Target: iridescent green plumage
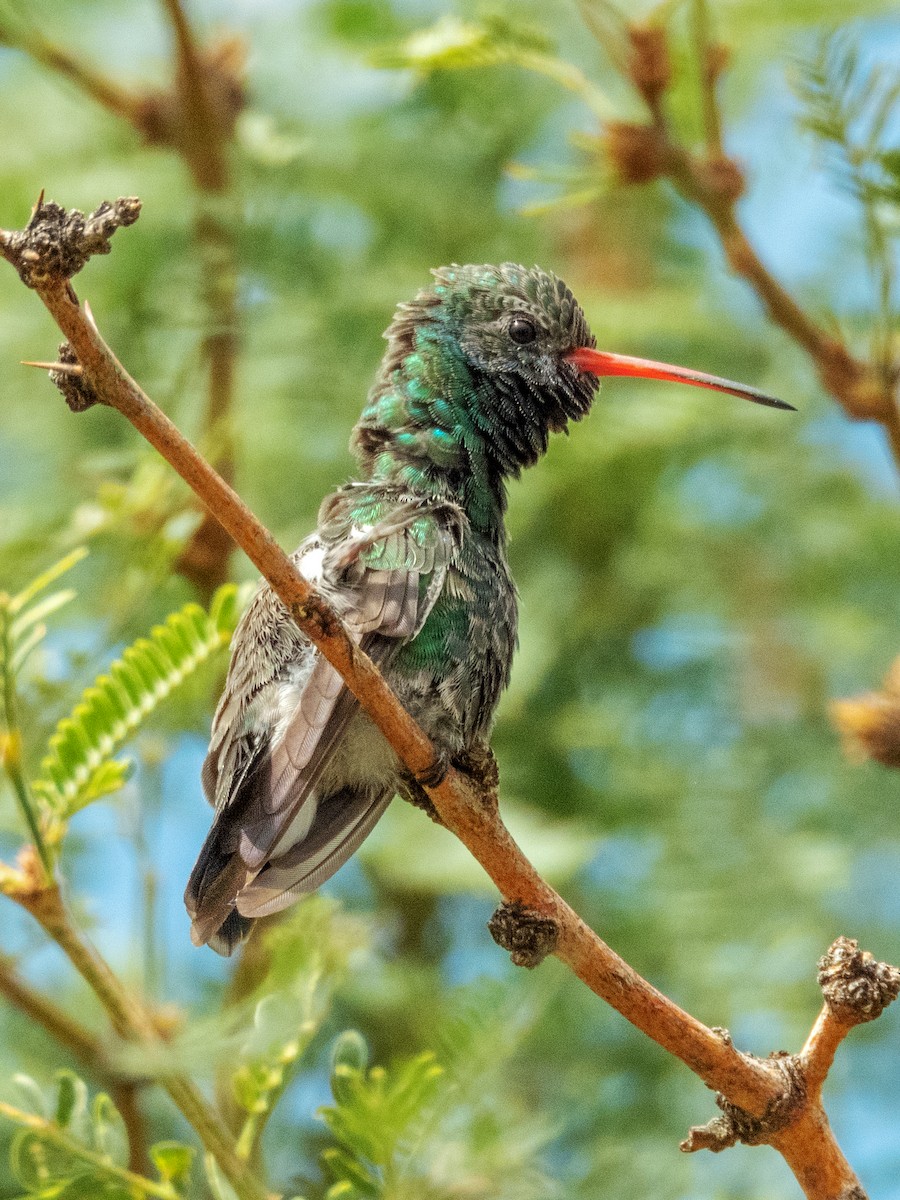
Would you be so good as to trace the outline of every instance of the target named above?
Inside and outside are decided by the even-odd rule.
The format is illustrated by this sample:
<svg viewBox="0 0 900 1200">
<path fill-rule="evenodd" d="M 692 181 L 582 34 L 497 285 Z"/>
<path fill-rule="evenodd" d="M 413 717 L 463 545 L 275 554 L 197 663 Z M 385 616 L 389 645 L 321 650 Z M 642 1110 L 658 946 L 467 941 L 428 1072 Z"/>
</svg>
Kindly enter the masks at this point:
<svg viewBox="0 0 900 1200">
<path fill-rule="evenodd" d="M 501 692 L 507 683 L 516 640 L 516 595 L 505 556 L 506 480 L 539 459 L 552 433 L 587 414 L 598 380 L 566 359 L 570 351 L 595 345 L 581 310 L 562 281 L 542 270 L 508 265 L 440 268 L 433 286 L 399 308 L 387 332 L 388 348 L 352 441 L 363 478 L 325 499 L 316 532 L 296 553 L 301 570 L 320 587 L 442 753 L 451 760 L 488 735 Z M 262 587 L 236 634 L 228 683 L 214 720 L 203 784 L 217 815 L 185 893 L 195 939 L 228 954 L 256 917 L 285 907 L 330 876 L 363 840 L 395 793 L 416 790 L 394 755 L 334 672 L 296 628 L 268 587 Z"/>
</svg>

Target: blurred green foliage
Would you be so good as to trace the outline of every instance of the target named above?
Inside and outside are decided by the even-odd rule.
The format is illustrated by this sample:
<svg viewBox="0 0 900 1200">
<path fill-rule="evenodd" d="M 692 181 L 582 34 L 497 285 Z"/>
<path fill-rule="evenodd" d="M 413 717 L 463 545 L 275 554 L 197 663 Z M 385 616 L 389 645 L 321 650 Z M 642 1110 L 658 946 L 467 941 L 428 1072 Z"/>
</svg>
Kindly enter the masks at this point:
<svg viewBox="0 0 900 1200">
<path fill-rule="evenodd" d="M 534 56 L 570 65 L 626 120 L 635 102 L 573 7 L 561 0 L 482 8 L 417 0 L 283 0 L 249 6 L 214 0 L 191 10 L 202 34 L 227 28 L 247 40 L 249 106 L 238 122 L 233 188 L 241 328 L 234 418 L 238 489 L 286 545 L 310 530 L 322 495 L 353 474 L 346 442 L 378 360 L 389 314 L 444 261 L 537 261 L 562 274 L 582 301 L 601 345 L 747 380 L 798 404 L 793 417 L 703 393 L 627 381 L 608 382 L 590 418 L 510 491 L 511 562 L 523 597 L 521 649 L 495 734 L 505 808 L 526 849 L 608 941 L 661 989 L 756 1053 L 800 1046 L 818 1007 L 813 964 L 838 932 L 857 937 L 881 958 L 900 961 L 900 843 L 894 774 L 846 762 L 826 716 L 829 699 L 874 686 L 900 648 L 897 477 L 878 430 L 850 424 L 821 391 L 803 354 L 766 324 L 753 297 L 725 274 L 719 250 L 700 218 L 664 189 L 617 189 L 590 153 L 597 117 L 554 71 L 535 72 Z M 528 975 L 508 967 L 484 930 L 493 900 L 449 837 L 412 811 L 392 811 L 328 890 L 336 900 L 304 903 L 230 983 L 210 954 L 190 948 L 179 894 L 208 820 L 197 777 L 223 657 L 202 664 L 152 715 L 132 746 L 138 769 L 115 796 L 74 817 L 62 861 L 81 918 L 124 977 L 186 1010 L 170 1053 L 224 1094 L 248 1146 L 260 1143 L 275 1186 L 306 1197 L 613 1197 L 617 1200 L 772 1200 L 798 1193 L 775 1153 L 739 1148 L 717 1158 L 676 1154 L 686 1127 L 711 1115 L 705 1088 L 603 1006 L 553 960 Z M 149 629 L 196 599 L 173 565 L 199 520 L 185 488 L 111 411 L 71 415 L 43 376 L 16 367 L 21 358 L 49 358 L 59 337 L 38 304 L 9 269 L 0 272 L 3 415 L 0 421 L 0 587 L 11 595 L 77 544 L 91 551 L 68 575 L 66 607 L 39 614 L 48 631 L 19 674 L 26 778 L 40 775 L 42 747 L 85 689 Z M 900 28 L 889 4 L 866 0 L 843 35 L 857 62 L 821 46 L 847 7 L 827 0 L 709 3 L 715 31 L 733 50 L 722 90 L 726 138 L 748 167 L 747 223 L 772 268 L 823 321 L 838 322 L 858 350 L 886 353 L 896 314 L 897 124 L 893 101 L 874 136 L 872 110 L 844 104 L 874 85 L 895 97 Z M 115 195 L 141 195 L 143 217 L 76 281 L 118 356 L 181 427 L 205 443 L 203 338 L 210 332 L 192 226 L 197 200 L 182 164 L 16 48 L 0 47 L 0 225 L 22 225 L 38 193 L 86 210 Z M 134 2 L 19 0 L 0 7 L 0 28 L 40 32 L 127 84 L 162 83 L 170 72 L 169 34 L 161 10 Z M 894 1012 L 847 1043 L 827 1089 L 831 1120 L 850 1159 L 879 1197 L 900 1198 Z M 518 49 L 451 72 L 385 68 L 436 22 L 509 34 Z M 99 1031 L 100 1011 L 19 913 L 7 912 L 3 946 L 26 976 Z M 141 1094 L 155 1147 L 153 1180 L 191 1197 L 228 1186 L 187 1159 L 188 1133 L 151 1088 Z M 24 1070 L 46 1089 L 71 1060 L 40 1028 L 0 1007 L 0 1080 Z M 701 130 L 686 4 L 663 5 L 677 48 L 672 113 L 688 138 Z M 0 1197 L 76 1179 L 30 1132 L 14 1144 L 15 1173 L 0 1174 Z M 0 782 L 0 838 L 9 859 L 25 837 L 11 788 Z M 46 1104 L 42 1117 L 101 1154 L 94 1132 Z M 332 1098 L 330 1045 L 349 1026 L 363 1031 L 367 1049 L 342 1035 Z M 121 1051 L 126 1067 L 152 1078 L 167 1066 Z"/>
</svg>

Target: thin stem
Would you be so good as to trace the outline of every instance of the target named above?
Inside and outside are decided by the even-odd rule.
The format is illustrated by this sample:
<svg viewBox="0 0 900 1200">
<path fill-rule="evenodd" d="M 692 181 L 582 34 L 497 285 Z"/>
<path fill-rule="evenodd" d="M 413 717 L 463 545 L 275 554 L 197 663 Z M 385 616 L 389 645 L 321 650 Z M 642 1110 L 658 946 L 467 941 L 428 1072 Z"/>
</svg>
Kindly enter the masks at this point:
<svg viewBox="0 0 900 1200">
<path fill-rule="evenodd" d="M 68 80 L 108 111 L 133 123 L 137 123 L 140 105 L 138 98 L 72 55 L 62 46 L 50 40 L 36 30 L 15 30 L 5 22 L 0 21 L 0 44 L 22 51 L 36 62 Z"/>
<path fill-rule="evenodd" d="M 139 1100 L 142 1083 L 121 1073 L 109 1057 L 106 1043 L 101 1037 L 82 1025 L 42 993 L 21 979 L 10 960 L 0 958 L 0 995 L 31 1020 L 38 1024 L 67 1049 L 91 1072 L 110 1093 L 125 1125 L 129 1144 L 129 1168 L 138 1173 L 146 1173 L 150 1168 L 147 1146 L 147 1131 Z"/>
<path fill-rule="evenodd" d="M 600 89 L 578 68 L 564 60 L 536 51 L 517 50 L 512 58 L 515 63 L 525 69 L 552 79 L 567 90 L 579 96 L 597 117 L 604 122 L 614 119 L 616 112 L 615 106 L 608 96 Z"/>
<path fill-rule="evenodd" d="M 108 1069 L 105 1064 L 106 1054 L 102 1040 L 86 1027 L 82 1025 L 47 997 L 25 982 L 17 973 L 11 960 L 0 957 L 0 993 L 7 1001 L 40 1025 L 83 1062 L 88 1063 L 99 1071 L 105 1073 Z"/>
<path fill-rule="evenodd" d="M 23 1128 L 28 1129 L 73 1156 L 94 1167 L 97 1171 L 138 1191 L 143 1195 L 161 1200 L 179 1200 L 179 1195 L 169 1183 L 156 1182 L 117 1165 L 104 1156 L 90 1149 L 70 1136 L 56 1124 L 42 1117 L 21 1110 L 0 1100 L 0 1115 Z"/>
<path fill-rule="evenodd" d="M 13 651 L 11 627 L 12 619 L 8 595 L 0 593 L 0 667 L 3 677 L 2 683 L 5 731 L 2 735 L 2 763 L 13 788 L 17 801 L 43 869 L 44 883 L 52 881 L 54 868 L 53 859 L 44 839 L 37 810 L 22 767 L 22 736 L 18 716 L 18 701 L 15 676 L 12 660 Z"/>
<path fill-rule="evenodd" d="M 719 159 L 723 154 L 723 143 L 720 113 L 716 88 L 719 72 L 710 38 L 710 24 L 707 0 L 693 0 L 691 8 L 691 22 L 700 79 L 700 94 L 705 137 L 708 154 Z"/>
</svg>

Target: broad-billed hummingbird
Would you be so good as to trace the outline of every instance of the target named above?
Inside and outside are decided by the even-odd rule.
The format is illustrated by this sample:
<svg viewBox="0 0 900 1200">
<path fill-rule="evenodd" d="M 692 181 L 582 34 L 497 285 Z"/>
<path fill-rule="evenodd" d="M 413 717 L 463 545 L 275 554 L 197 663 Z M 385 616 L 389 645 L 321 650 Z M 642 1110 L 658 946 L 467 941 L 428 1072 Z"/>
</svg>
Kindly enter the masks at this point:
<svg viewBox="0 0 900 1200">
<path fill-rule="evenodd" d="M 362 477 L 325 498 L 315 531 L 293 555 L 298 568 L 328 599 L 447 762 L 463 756 L 486 739 L 509 674 L 517 637 L 517 594 L 506 559 L 506 482 L 542 456 L 551 434 L 586 416 L 603 375 L 631 375 L 690 383 L 779 408 L 792 407 L 747 386 L 685 369 L 598 351 L 583 312 L 566 284 L 545 270 L 506 264 L 438 268 L 433 285 L 399 307 L 387 332 L 387 352 L 351 441 Z M 335 671 L 298 629 L 266 583 L 262 585 L 236 630 L 225 689 L 217 708 L 201 779 L 215 817 L 185 892 L 194 941 L 229 955 L 257 918 L 284 909 L 328 879 L 366 838 L 396 792 L 421 801 L 423 793 L 358 704 Z"/>
</svg>

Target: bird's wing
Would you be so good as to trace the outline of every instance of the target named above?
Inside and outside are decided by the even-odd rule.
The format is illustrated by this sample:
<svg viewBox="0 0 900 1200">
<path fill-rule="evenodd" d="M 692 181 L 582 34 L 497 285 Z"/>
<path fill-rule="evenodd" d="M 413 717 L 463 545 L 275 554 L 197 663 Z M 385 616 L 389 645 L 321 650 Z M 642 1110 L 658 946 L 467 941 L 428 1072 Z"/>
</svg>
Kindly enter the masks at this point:
<svg viewBox="0 0 900 1200">
<path fill-rule="evenodd" d="M 210 748 L 203 773 L 205 791 L 217 809 L 213 825 L 184 893 L 196 942 L 210 939 L 231 911 L 237 895 L 274 856 L 281 862 L 292 849 L 307 845 L 312 856 L 310 871 L 325 879 L 353 852 L 386 805 L 382 790 L 356 792 L 338 815 L 330 804 L 319 829 L 313 792 L 358 706 L 338 674 L 298 630 L 267 587 L 258 594 L 236 635 L 228 680 L 214 719 Z M 440 592 L 461 519 L 453 506 L 406 500 L 380 512 L 376 521 L 359 520 L 359 507 L 347 493 L 337 493 L 321 524 L 320 533 L 302 545 L 295 558 L 302 573 L 317 585 L 337 609 L 354 639 L 383 666 L 397 647 L 417 635 Z M 321 866 L 326 859 L 331 869 L 323 876 Z"/>
</svg>

